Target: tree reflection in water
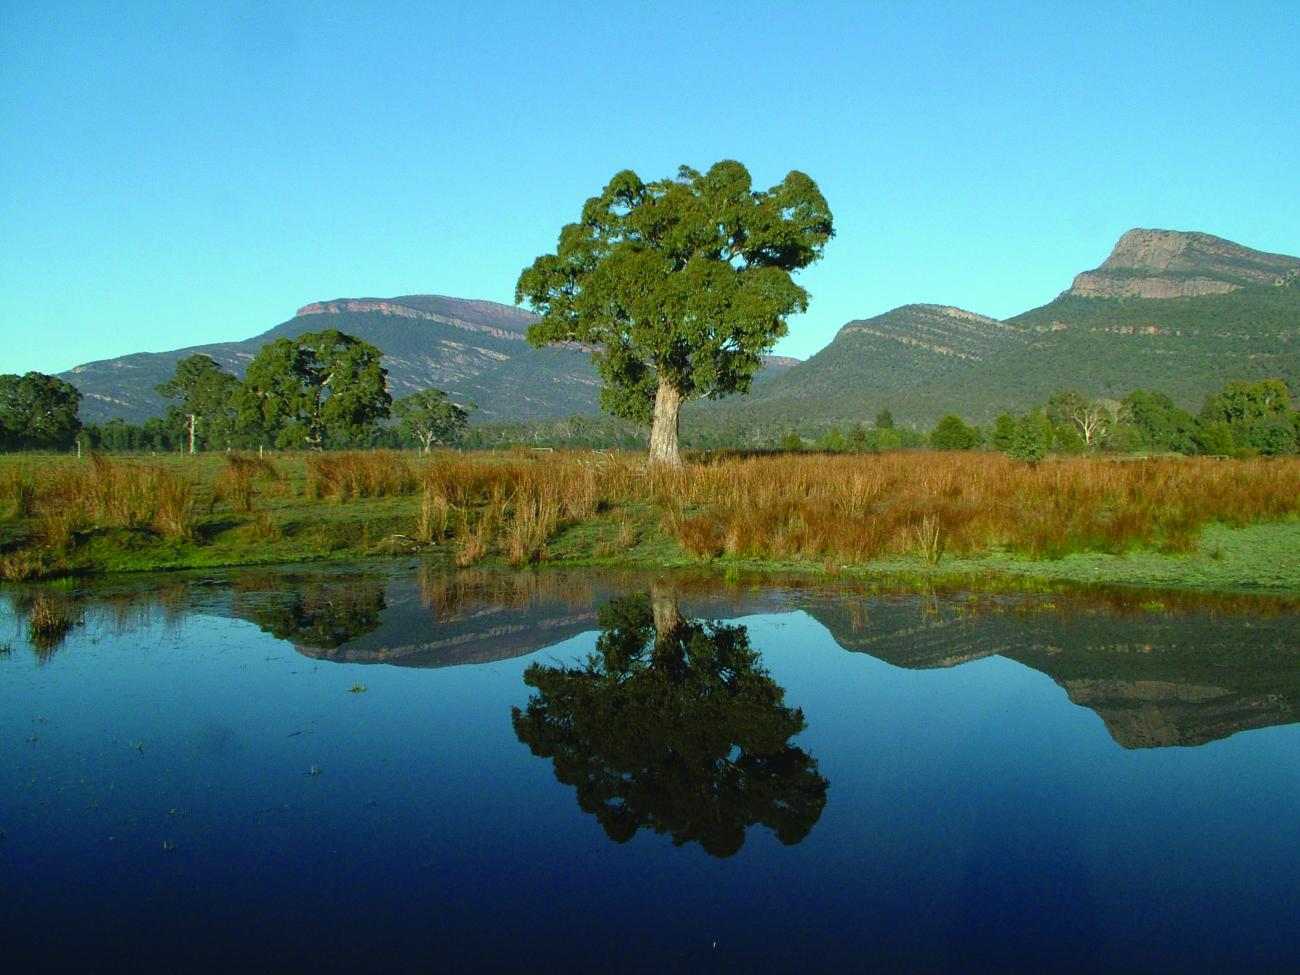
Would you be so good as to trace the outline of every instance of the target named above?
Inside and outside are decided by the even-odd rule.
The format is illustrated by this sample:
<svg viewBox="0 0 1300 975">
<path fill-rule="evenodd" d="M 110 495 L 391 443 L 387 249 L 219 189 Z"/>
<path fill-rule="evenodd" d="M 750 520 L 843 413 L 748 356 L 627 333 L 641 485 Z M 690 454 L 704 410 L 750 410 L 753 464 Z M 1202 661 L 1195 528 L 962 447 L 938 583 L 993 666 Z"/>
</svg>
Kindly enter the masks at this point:
<svg viewBox="0 0 1300 975">
<path fill-rule="evenodd" d="M 256 590 L 246 593 L 237 591 L 233 606 L 235 615 L 255 623 L 263 630 L 281 639 L 289 640 L 300 646 L 321 651 L 331 651 L 378 628 L 382 611 L 386 608 L 384 579 L 362 578 L 355 580 L 320 582 L 307 581 L 285 590 Z"/>
<path fill-rule="evenodd" d="M 789 741 L 806 727 L 801 709 L 784 706 L 784 691 L 763 668 L 744 627 L 681 618 L 673 594 L 654 591 L 613 600 L 599 610 L 597 650 L 582 667 L 530 665 L 524 682 L 535 690 L 525 709 L 512 708 L 515 733 L 536 755 L 553 759 L 557 780 L 576 788 L 580 808 L 596 816 L 610 838 L 622 844 L 643 828 L 669 834 L 676 845 L 697 841 L 711 855 L 726 858 L 743 847 L 746 828 L 761 822 L 787 846 L 800 842 L 816 823 L 825 804 L 828 785 L 813 758 Z"/>
</svg>

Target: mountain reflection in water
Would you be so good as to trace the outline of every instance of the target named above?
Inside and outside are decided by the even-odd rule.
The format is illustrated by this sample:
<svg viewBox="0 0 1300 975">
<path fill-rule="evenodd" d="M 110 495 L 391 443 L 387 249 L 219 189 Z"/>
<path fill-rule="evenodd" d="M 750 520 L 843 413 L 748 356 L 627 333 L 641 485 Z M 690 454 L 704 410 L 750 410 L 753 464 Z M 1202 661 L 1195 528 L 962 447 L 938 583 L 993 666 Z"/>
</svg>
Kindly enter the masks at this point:
<svg viewBox="0 0 1300 975">
<path fill-rule="evenodd" d="M 197 613 L 248 620 L 318 660 L 427 668 L 491 662 L 524 656 L 600 628 L 612 602 L 668 581 L 688 630 L 706 621 L 801 611 L 822 625 L 841 648 L 911 670 L 946 668 L 997 655 L 1046 674 L 1066 691 L 1071 701 L 1097 713 L 1116 742 L 1126 748 L 1199 745 L 1243 731 L 1300 720 L 1300 645 L 1293 602 L 1278 599 L 1114 591 L 1015 595 L 883 593 L 863 584 L 764 578 L 729 581 L 691 573 L 657 576 L 630 570 L 558 570 L 527 573 L 472 571 L 454 573 L 421 564 L 378 570 L 312 567 L 169 577 L 163 585 L 108 581 L 77 590 L 8 589 L 5 594 L 15 620 L 24 618 L 35 592 L 44 591 L 71 623 L 96 612 L 120 633 L 161 614 L 170 620 Z M 44 660 L 55 653 L 63 637 L 31 635 L 27 642 Z M 648 659 L 656 641 L 646 637 Z M 601 647 L 613 647 L 606 631 Z"/>
</svg>

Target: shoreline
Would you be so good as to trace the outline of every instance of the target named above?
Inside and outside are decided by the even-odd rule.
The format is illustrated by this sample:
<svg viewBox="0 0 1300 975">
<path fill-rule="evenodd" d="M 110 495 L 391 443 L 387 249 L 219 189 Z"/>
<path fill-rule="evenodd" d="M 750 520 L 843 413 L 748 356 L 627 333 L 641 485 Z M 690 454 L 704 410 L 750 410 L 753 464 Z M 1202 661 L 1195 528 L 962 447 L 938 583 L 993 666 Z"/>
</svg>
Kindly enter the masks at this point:
<svg viewBox="0 0 1300 975">
<path fill-rule="evenodd" d="M 515 567 L 503 556 L 495 553 L 466 566 L 457 565 L 451 543 L 423 545 L 404 535 L 391 535 L 368 549 L 344 548 L 312 553 L 274 552 L 206 560 L 198 545 L 179 557 L 131 558 L 129 550 L 120 564 L 69 566 L 35 578 L 0 581 L 2 587 L 65 585 L 117 578 L 169 577 L 183 573 L 288 567 L 389 566 L 403 559 L 428 563 L 451 572 L 479 570 L 544 572 L 574 569 L 657 572 L 694 572 L 723 577 L 772 578 L 795 576 L 823 582 L 844 581 L 871 584 L 897 590 L 1058 591 L 1093 588 L 1300 599 L 1300 520 L 1231 528 L 1208 525 L 1195 553 L 1175 556 L 1144 550 L 1120 555 L 1081 551 L 1056 558 L 1030 559 L 996 551 L 977 556 L 943 557 L 933 565 L 916 556 L 895 556 L 852 564 L 821 560 L 737 558 L 696 558 L 686 554 L 600 557 L 573 554 L 552 556 Z M 395 537 L 409 544 L 378 550 Z"/>
</svg>

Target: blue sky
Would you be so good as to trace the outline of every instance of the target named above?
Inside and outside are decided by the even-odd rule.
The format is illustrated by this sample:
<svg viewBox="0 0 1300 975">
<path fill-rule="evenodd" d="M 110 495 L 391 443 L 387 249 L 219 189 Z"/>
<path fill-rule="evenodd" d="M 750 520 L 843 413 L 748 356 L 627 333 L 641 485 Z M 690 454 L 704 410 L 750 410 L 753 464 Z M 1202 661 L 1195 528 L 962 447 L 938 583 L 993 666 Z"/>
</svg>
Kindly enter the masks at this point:
<svg viewBox="0 0 1300 975">
<path fill-rule="evenodd" d="M 1300 2 L 1175 3 L 513 4 L 43 4 L 0 1 L 0 372 L 59 371 L 89 359 L 253 336 L 315 299 L 426 292 L 511 302 L 516 277 L 616 170 L 632 168 L 648 179 L 734 157 L 765 187 L 797 168 L 817 179 L 835 214 L 837 233 L 820 264 L 800 275 L 814 300 L 776 351 L 806 358 L 845 322 L 910 302 L 941 302 L 1003 317 L 1049 301 L 1133 226 L 1204 230 L 1261 249 L 1300 255 Z"/>
</svg>

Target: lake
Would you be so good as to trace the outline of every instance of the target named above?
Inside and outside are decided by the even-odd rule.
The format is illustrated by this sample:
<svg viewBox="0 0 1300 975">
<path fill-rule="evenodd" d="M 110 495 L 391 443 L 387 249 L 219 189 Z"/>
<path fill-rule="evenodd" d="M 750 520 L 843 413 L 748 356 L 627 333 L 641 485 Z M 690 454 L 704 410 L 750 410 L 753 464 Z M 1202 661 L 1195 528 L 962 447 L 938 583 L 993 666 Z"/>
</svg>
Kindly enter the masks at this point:
<svg viewBox="0 0 1300 975">
<path fill-rule="evenodd" d="M 10 971 L 412 969 L 578 971 L 1294 971 L 1300 940 L 1300 617 L 1287 601 L 1141 593 L 897 593 L 860 583 L 589 570 L 453 573 L 405 562 L 388 566 L 227 571 L 0 590 L 0 922 Z M 32 633 L 25 619 L 38 596 L 71 624 L 65 633 Z"/>
</svg>

